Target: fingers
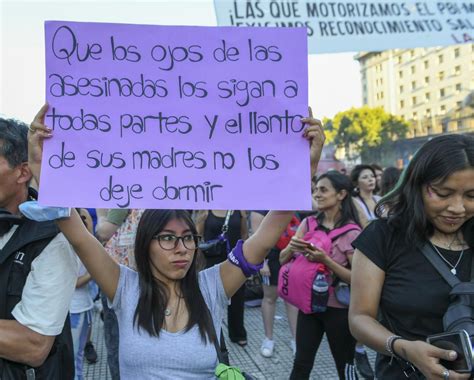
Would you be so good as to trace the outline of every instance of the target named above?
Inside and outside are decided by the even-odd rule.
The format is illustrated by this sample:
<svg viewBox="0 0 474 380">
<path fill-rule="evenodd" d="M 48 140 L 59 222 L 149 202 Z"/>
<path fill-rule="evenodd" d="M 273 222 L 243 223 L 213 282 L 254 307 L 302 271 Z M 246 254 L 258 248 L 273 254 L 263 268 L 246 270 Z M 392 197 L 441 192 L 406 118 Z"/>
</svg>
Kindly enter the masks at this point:
<svg viewBox="0 0 474 380">
<path fill-rule="evenodd" d="M 432 350 L 431 355 L 437 358 L 449 361 L 453 361 L 457 359 L 457 355 L 456 351 L 452 350 L 447 350 L 436 347 L 431 345 Z"/>
<path fill-rule="evenodd" d="M 38 112 L 34 118 L 33 122 L 37 122 L 41 124 L 44 124 L 44 119 L 47 111 L 49 107 L 48 103 L 45 103 Z"/>
<path fill-rule="evenodd" d="M 308 109 L 309 117 L 312 118 L 313 118 L 313 114 L 312 109 L 309 105 Z"/>
<path fill-rule="evenodd" d="M 461 374 L 451 370 L 449 370 L 449 377 L 448 375 L 449 380 L 465 380 L 470 379 L 470 374 L 466 373 L 467 374 Z"/>
<path fill-rule="evenodd" d="M 44 120 L 49 106 L 47 103 L 43 105 L 34 118 L 33 121 L 28 128 L 29 130 L 28 134 L 30 139 L 43 139 L 51 137 L 53 135 L 51 134 L 52 130 L 44 125 Z"/>
</svg>

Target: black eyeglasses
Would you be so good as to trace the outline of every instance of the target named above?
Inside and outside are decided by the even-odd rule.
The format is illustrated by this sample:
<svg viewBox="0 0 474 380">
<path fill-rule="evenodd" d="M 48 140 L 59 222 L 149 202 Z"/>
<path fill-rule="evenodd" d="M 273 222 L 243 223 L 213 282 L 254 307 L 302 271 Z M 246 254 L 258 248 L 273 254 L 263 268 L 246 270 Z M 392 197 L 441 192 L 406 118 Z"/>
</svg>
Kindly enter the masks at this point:
<svg viewBox="0 0 474 380">
<path fill-rule="evenodd" d="M 165 234 L 161 235 L 157 235 L 152 238 L 157 240 L 161 248 L 165 250 L 172 250 L 176 248 L 180 239 L 186 249 L 196 249 L 200 240 L 202 239 L 200 235 L 189 234 L 181 236 L 177 236 L 172 234 Z"/>
</svg>

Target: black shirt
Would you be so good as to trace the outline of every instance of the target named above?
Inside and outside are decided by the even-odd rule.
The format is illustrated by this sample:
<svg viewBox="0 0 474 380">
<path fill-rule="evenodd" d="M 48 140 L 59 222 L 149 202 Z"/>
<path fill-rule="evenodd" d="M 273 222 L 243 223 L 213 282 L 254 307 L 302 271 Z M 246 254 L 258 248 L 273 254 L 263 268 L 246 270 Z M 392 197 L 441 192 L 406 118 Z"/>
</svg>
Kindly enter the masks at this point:
<svg viewBox="0 0 474 380">
<path fill-rule="evenodd" d="M 217 238 L 221 233 L 225 221 L 225 217 L 219 217 L 213 214 L 211 210 L 209 210 L 208 215 L 205 221 L 204 230 L 204 240 L 207 241 Z M 236 245 L 238 240 L 241 239 L 241 220 L 242 218 L 240 210 L 234 210 L 229 219 L 228 226 L 227 237 L 229 241 L 231 250 Z M 226 260 L 226 255 L 221 257 L 206 257 L 206 268 L 210 267 Z"/>
<path fill-rule="evenodd" d="M 353 243 L 354 247 L 360 251 L 376 265 L 385 272 L 385 277 L 380 302 L 381 323 L 395 334 L 411 340 L 426 340 L 426 336 L 443 332 L 442 318 L 448 307 L 450 287 L 418 248 L 413 245 L 407 244 L 403 235 L 390 227 L 385 219 L 372 221 Z M 462 281 L 470 281 L 470 276 L 472 248 L 464 251 L 462 258 L 457 267 L 457 277 Z M 461 251 L 450 251 L 437 247 L 443 256 L 455 266 Z M 381 358 L 383 367 L 388 364 L 389 358 L 385 356 L 376 360 L 379 368 Z M 390 376 L 383 376 L 379 373 L 379 378 L 398 378 Z"/>
</svg>

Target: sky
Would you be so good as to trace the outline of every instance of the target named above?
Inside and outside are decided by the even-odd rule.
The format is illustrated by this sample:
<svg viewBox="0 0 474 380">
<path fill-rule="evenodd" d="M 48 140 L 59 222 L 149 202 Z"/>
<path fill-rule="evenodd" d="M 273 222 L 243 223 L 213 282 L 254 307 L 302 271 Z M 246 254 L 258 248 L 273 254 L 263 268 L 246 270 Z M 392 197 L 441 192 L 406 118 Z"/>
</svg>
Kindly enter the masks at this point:
<svg viewBox="0 0 474 380">
<path fill-rule="evenodd" d="M 0 0 L 0 113 L 29 123 L 44 102 L 45 95 L 44 20 L 55 20 L 131 23 L 140 24 L 217 26 L 213 0 L 189 0 L 185 1 L 173 0 L 126 1 L 108 0 L 61 0 L 51 1 L 29 0 Z M 354 107 L 360 107 L 362 101 L 359 65 L 353 58 L 356 53 L 341 53 L 337 54 L 310 55 L 308 59 L 309 83 L 309 105 L 312 106 L 314 115 L 319 118 L 332 117 L 338 112 Z"/>
</svg>

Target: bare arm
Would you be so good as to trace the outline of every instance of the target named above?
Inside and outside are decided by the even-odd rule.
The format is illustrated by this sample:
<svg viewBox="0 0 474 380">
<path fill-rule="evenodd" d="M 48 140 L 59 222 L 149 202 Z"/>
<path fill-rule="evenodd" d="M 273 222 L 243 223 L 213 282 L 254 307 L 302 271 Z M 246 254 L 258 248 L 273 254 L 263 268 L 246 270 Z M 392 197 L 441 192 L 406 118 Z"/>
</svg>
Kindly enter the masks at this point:
<svg viewBox="0 0 474 380">
<path fill-rule="evenodd" d="M 326 259 L 327 260 L 323 262 L 334 274 L 344 282 L 350 284 L 351 282 L 351 269 L 345 267 L 339 264 L 330 258 L 329 256 L 325 255 Z M 351 255 L 347 255 L 348 260 L 350 265 L 352 265 L 353 254 L 349 254 Z"/>
<path fill-rule="evenodd" d="M 97 283 L 106 296 L 111 300 L 113 300 L 117 288 L 120 271 L 119 266 L 107 253 L 99 241 L 92 235 L 91 235 L 82 222 L 76 210 L 72 210 L 71 217 L 62 219 L 57 221 L 59 228 L 72 246 L 75 251 L 92 277 Z"/>
<path fill-rule="evenodd" d="M 72 209 L 71 216 L 57 221 L 59 228 L 72 246 L 75 251 L 92 277 L 98 284 L 106 296 L 110 299 L 114 298 L 117 287 L 119 276 L 119 265 L 110 258 L 103 247 L 95 237 L 88 231 L 81 218 L 75 209 Z M 33 176 L 39 184 L 44 139 L 52 137 L 51 130 L 44 125 L 44 120 L 48 107 L 46 104 L 39 111 L 31 125 L 28 135 L 28 152 L 29 164 Z"/>
<path fill-rule="evenodd" d="M 304 250 L 305 246 L 301 244 L 303 238 L 307 231 L 306 217 L 300 224 L 295 234 L 291 239 L 287 246 L 280 252 L 279 261 L 283 265 L 289 261 L 293 256 L 294 252 L 301 252 Z"/>
<path fill-rule="evenodd" d="M 104 218 L 100 218 L 98 221 L 96 228 L 96 236 L 98 240 L 102 243 L 106 243 L 114 234 L 119 228 L 119 226 L 108 221 Z"/>
<path fill-rule="evenodd" d="M 388 330 L 376 320 L 383 284 L 385 280 L 385 273 L 361 252 L 356 249 L 352 262 L 351 300 L 349 310 L 349 323 L 352 335 L 360 342 L 383 354 L 389 355 L 385 347 L 388 338 L 395 333 Z M 422 341 L 410 341 L 402 339 L 395 342 L 394 349 L 397 355 L 412 363 L 429 379 L 439 379 L 445 368 L 439 364 L 439 359 L 454 360 L 450 355 L 450 351 L 437 348 Z M 468 379 L 469 375 L 463 375 L 450 371 L 450 379 Z"/>
<path fill-rule="evenodd" d="M 40 334 L 24 326 L 14 319 L 12 320 L 0 320 L 0 357 L 9 360 L 25 364 L 33 367 L 37 367 L 43 364 L 49 353 L 56 336 L 48 336 Z"/>
<path fill-rule="evenodd" d="M 80 288 L 87 284 L 91 279 L 91 277 L 89 273 L 87 273 L 82 276 L 79 277 L 76 284 L 76 288 Z"/>
<path fill-rule="evenodd" d="M 250 227 L 252 234 L 257 230 L 264 218 L 264 215 L 260 214 L 256 212 L 251 212 L 250 215 Z"/>
<path fill-rule="evenodd" d="M 260 226 L 254 234 L 243 243 L 243 254 L 248 262 L 255 265 L 262 262 L 270 250 L 276 243 L 290 221 L 293 215 L 293 211 L 271 211 L 264 219 Z M 241 269 L 227 260 L 220 265 L 220 272 L 226 294 L 229 298 L 242 286 L 246 279 Z"/>
<path fill-rule="evenodd" d="M 243 247 L 243 253 L 247 261 L 251 264 L 260 264 L 264 259 L 270 250 L 277 242 L 291 220 L 294 211 L 272 211 L 266 215 L 258 229 L 251 237 L 244 242 Z M 310 153 L 311 179 L 316 172 L 317 167 L 321 154 L 325 139 L 321 122 L 313 118 L 310 111 L 310 117 L 302 119 L 302 122 L 308 124 L 309 127 L 304 131 L 304 137 L 310 142 Z M 237 267 L 228 260 L 221 264 L 220 269 L 221 276 L 224 288 L 228 297 L 232 296 L 245 282 L 245 277 L 241 269 Z"/>
</svg>

